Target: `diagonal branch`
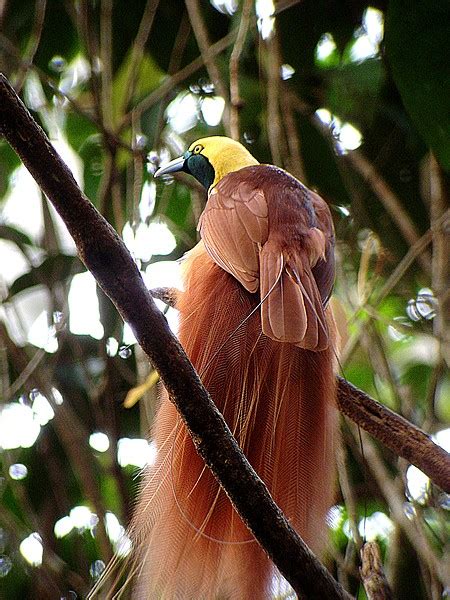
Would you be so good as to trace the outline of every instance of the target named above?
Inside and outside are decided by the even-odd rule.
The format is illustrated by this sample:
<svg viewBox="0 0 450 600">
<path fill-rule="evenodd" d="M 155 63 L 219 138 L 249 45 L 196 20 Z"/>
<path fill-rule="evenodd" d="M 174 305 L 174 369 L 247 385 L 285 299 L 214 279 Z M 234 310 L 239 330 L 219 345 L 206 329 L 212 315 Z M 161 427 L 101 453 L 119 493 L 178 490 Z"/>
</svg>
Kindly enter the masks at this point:
<svg viewBox="0 0 450 600">
<path fill-rule="evenodd" d="M 407 211 L 403 207 L 400 200 L 372 163 L 366 159 L 362 152 L 355 150 L 347 154 L 346 158 L 352 166 L 364 179 L 370 186 L 376 195 L 410 247 L 414 245 L 419 239 L 419 234 Z M 430 262 L 425 253 L 420 255 L 418 259 L 425 272 L 430 271 Z"/>
<path fill-rule="evenodd" d="M 159 4 L 159 0 L 147 0 L 147 1 L 137 34 L 131 49 L 131 57 L 128 76 L 125 88 L 125 99 L 122 107 L 124 112 L 128 109 L 128 105 L 134 94 L 139 72 L 139 64 L 142 60 L 145 50 L 145 45 L 150 34 Z"/>
<path fill-rule="evenodd" d="M 292 528 L 243 454 L 177 340 L 171 332 L 164 317 L 155 305 L 134 262 L 120 237 L 82 193 L 69 170 L 55 151 L 42 130 L 33 119 L 4 76 L 0 74 L 0 132 L 14 149 L 63 219 L 76 244 L 80 257 L 115 304 L 120 314 L 130 325 L 139 343 L 158 371 L 171 399 L 186 422 L 198 451 L 226 491 L 237 511 L 284 576 L 300 596 L 318 600 L 323 598 L 349 600 L 350 596 L 332 577 Z"/>
<path fill-rule="evenodd" d="M 230 134 L 233 139 L 240 140 L 239 125 L 239 113 L 242 107 L 242 102 L 239 91 L 239 63 L 244 47 L 250 23 L 251 13 L 253 6 L 253 0 L 244 0 L 240 20 L 238 31 L 233 49 L 230 56 L 229 66 L 230 80 L 230 113 L 229 117 L 230 121 Z"/>
<path fill-rule="evenodd" d="M 450 492 L 450 455 L 441 447 L 433 442 L 427 434 L 366 394 L 341 377 L 338 377 L 338 385 L 337 400 L 339 410 L 391 450 L 415 465 L 425 473 L 446 492 Z"/>
<path fill-rule="evenodd" d="M 209 76 L 216 89 L 218 94 L 224 99 L 226 108 L 224 115 L 224 125 L 226 130 L 229 130 L 228 119 L 228 92 L 222 77 L 221 73 L 214 56 L 209 53 L 211 45 L 207 28 L 203 18 L 201 9 L 198 0 L 185 0 L 185 4 L 196 40 Z"/>
<path fill-rule="evenodd" d="M 206 63 L 206 61 L 211 59 L 218 55 L 228 48 L 233 42 L 237 33 L 233 30 L 212 45 L 204 52 L 190 63 L 174 74 L 166 78 L 157 89 L 156 89 L 134 107 L 132 113 L 127 113 L 123 118 L 118 129 L 121 131 L 132 122 L 132 114 L 137 118 L 145 111 L 161 100 L 178 85 L 203 67 Z"/>
<path fill-rule="evenodd" d="M 368 542 L 362 547 L 361 554 L 362 565 L 360 571 L 366 593 L 369 600 L 393 600 L 393 595 L 384 572 L 379 548 L 377 542 Z"/>
</svg>

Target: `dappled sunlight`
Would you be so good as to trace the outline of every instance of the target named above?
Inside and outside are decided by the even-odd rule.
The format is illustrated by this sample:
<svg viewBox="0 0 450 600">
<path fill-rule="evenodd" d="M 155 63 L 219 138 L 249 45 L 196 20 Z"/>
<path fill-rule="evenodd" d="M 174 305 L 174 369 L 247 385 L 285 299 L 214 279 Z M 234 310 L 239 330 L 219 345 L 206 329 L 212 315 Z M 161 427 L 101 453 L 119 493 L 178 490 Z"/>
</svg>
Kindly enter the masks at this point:
<svg viewBox="0 0 450 600">
<path fill-rule="evenodd" d="M 357 63 L 378 57 L 380 52 L 380 45 L 382 41 L 384 32 L 384 20 L 383 13 L 377 9 L 370 7 L 364 11 L 362 22 L 362 26 L 355 31 L 352 39 L 348 44 L 342 54 L 339 52 L 335 41 L 333 35 L 329 32 L 322 34 L 315 48 L 315 59 L 316 63 L 319 67 L 330 68 L 335 68 L 352 62 Z"/>
<path fill-rule="evenodd" d="M 274 14 L 275 12 L 275 6 L 273 0 L 256 0 L 255 6 L 256 14 L 258 19 L 257 23 L 260 34 L 263 40 L 269 39 L 273 32 L 275 24 Z"/>
<path fill-rule="evenodd" d="M 73 276 L 68 296 L 69 312 L 69 328 L 72 333 L 82 335 L 89 335 L 97 339 L 101 339 L 104 334 L 104 330 L 100 320 L 99 307 L 97 293 L 96 282 L 90 271 Z"/>
<path fill-rule="evenodd" d="M 176 240 L 166 223 L 156 219 L 147 224 L 143 222 L 139 223 L 134 229 L 128 221 L 125 225 L 122 234 L 125 243 L 128 249 L 134 258 L 146 262 L 150 261 L 153 255 L 166 255 L 171 253 L 176 247 Z"/>
<path fill-rule="evenodd" d="M 42 564 L 43 552 L 43 547 L 42 540 L 41 536 L 37 533 L 32 533 L 23 540 L 20 544 L 19 548 L 20 552 L 24 558 L 31 566 L 38 567 Z"/>
<path fill-rule="evenodd" d="M 110 443 L 108 436 L 102 432 L 93 432 L 89 437 L 89 443 L 90 447 L 98 452 L 105 452 L 109 449 Z"/>
<path fill-rule="evenodd" d="M 79 54 L 67 65 L 64 58 L 56 55 L 50 62 L 50 67 L 56 72 L 62 73 L 58 87 L 61 92 L 65 94 L 73 93 L 76 89 L 84 83 L 89 80 L 90 74 L 90 66 L 86 58 Z M 66 99 L 64 102 L 68 102 Z"/>
<path fill-rule="evenodd" d="M 376 511 L 371 514 L 360 519 L 358 523 L 358 531 L 361 537 L 367 542 L 374 541 L 378 539 L 387 539 L 393 530 L 393 522 L 384 512 Z M 351 526 L 349 520 L 345 520 L 342 525 L 342 532 L 350 539 L 354 539 Z"/>
<path fill-rule="evenodd" d="M 1 275 L 1 281 L 9 287 L 17 278 L 29 271 L 29 263 L 25 256 L 21 253 L 13 242 L 6 240 L 0 239 L 0 254 L 2 262 Z"/>
<path fill-rule="evenodd" d="M 368 7 L 364 12 L 362 20 L 362 28 L 355 32 L 354 41 L 351 45 L 350 50 L 350 60 L 356 62 L 367 60 L 378 56 L 380 51 L 380 45 L 383 39 L 384 31 L 384 17 L 381 11 L 372 7 Z"/>
<path fill-rule="evenodd" d="M 183 92 L 168 105 L 166 113 L 169 125 L 175 132 L 180 134 L 193 128 L 197 124 L 199 116 L 199 108 L 198 99 L 194 94 Z"/>
<path fill-rule="evenodd" d="M 10 466 L 8 471 L 10 478 L 17 481 L 22 480 L 26 478 L 28 474 L 28 470 L 26 466 L 24 464 L 20 463 L 16 463 Z"/>
<path fill-rule="evenodd" d="M 280 73 L 282 81 L 287 81 L 293 77 L 295 73 L 295 69 L 290 65 L 286 63 L 286 64 L 281 65 Z"/>
<path fill-rule="evenodd" d="M 39 435 L 41 428 L 54 418 L 54 410 L 46 397 L 38 390 L 32 390 L 28 396 L 22 396 L 18 402 L 6 403 L 0 407 L 0 449 L 7 450 L 21 448 L 29 448 L 33 446 Z M 57 405 L 62 403 L 63 399 L 60 393 L 55 387 L 50 390 L 54 401 Z M 18 467 L 20 471 L 20 464 Z"/>
<path fill-rule="evenodd" d="M 376 511 L 369 516 L 360 520 L 358 527 L 360 535 L 368 542 L 373 541 L 380 538 L 385 540 L 392 533 L 394 526 L 392 521 L 384 512 Z"/>
<path fill-rule="evenodd" d="M 235 13 L 239 5 L 238 0 L 210 0 L 211 5 L 219 11 L 225 14 L 232 15 Z"/>
<path fill-rule="evenodd" d="M 428 477 L 414 465 L 410 465 L 406 472 L 406 494 L 409 500 L 413 500 L 421 505 L 426 503 L 430 482 Z"/>
<path fill-rule="evenodd" d="M 153 214 L 155 206 L 156 196 L 156 185 L 154 181 L 147 181 L 143 184 L 139 206 L 139 215 L 142 222 L 145 222 Z"/>
<path fill-rule="evenodd" d="M 137 343 L 135 336 L 129 325 L 125 321 L 123 328 L 122 342 L 125 346 L 120 346 L 118 353 L 121 358 L 126 359 L 132 355 L 131 350 L 128 352 L 126 351 L 127 347 L 133 345 Z"/>
<path fill-rule="evenodd" d="M 36 347 L 41 348 L 50 353 L 55 353 L 58 349 L 58 342 L 56 336 L 56 330 L 53 324 L 49 324 L 49 315 L 47 311 L 43 310 L 31 326 L 28 332 L 28 341 Z"/>
<path fill-rule="evenodd" d="M 70 516 L 65 516 L 55 522 L 54 527 L 54 534 L 56 538 L 62 538 L 67 535 L 74 529 L 75 525 L 73 521 Z"/>
<path fill-rule="evenodd" d="M 12 174 L 10 178 L 10 190 L 5 199 L 2 209 L 2 218 L 5 223 L 16 227 L 25 233 L 37 244 L 43 231 L 43 219 L 41 201 L 41 194 L 39 188 L 31 175 L 24 165 L 20 165 Z M 26 207 L 24 210 L 24 197 L 26 200 Z"/>
<path fill-rule="evenodd" d="M 333 505 L 329 510 L 327 514 L 326 521 L 329 528 L 335 531 L 339 530 L 342 526 L 343 522 L 345 518 L 345 511 L 343 505 Z"/>
<path fill-rule="evenodd" d="M 406 312 L 409 318 L 413 321 L 420 321 L 421 319 L 430 320 L 434 318 L 436 314 L 437 302 L 432 290 L 429 288 L 421 288 L 418 292 L 416 298 L 414 298 L 409 300 L 406 308 Z"/>
<path fill-rule="evenodd" d="M 154 462 L 156 455 L 156 448 L 155 444 L 145 439 L 137 438 L 120 438 L 118 441 L 117 461 L 122 467 L 133 466 L 140 468 L 142 468 Z"/>
<path fill-rule="evenodd" d="M 90 528 L 94 526 L 98 521 L 98 519 L 94 513 L 86 506 L 82 505 L 74 506 L 70 511 L 69 516 L 73 523 L 74 527 L 80 530 L 85 530 Z"/>
<path fill-rule="evenodd" d="M 0 414 L 0 448 L 7 450 L 19 448 L 30 448 L 35 442 L 40 432 L 41 427 L 33 412 L 31 407 L 17 402 L 13 402 L 2 406 Z"/>
<path fill-rule="evenodd" d="M 96 514 L 91 511 L 87 506 L 79 505 L 71 509 L 69 515 L 63 516 L 55 522 L 53 530 L 56 538 L 60 539 L 66 537 L 75 530 L 80 534 L 88 530 L 92 536 L 95 537 L 99 520 Z M 126 556 L 131 550 L 131 541 L 127 535 L 124 527 L 113 512 L 107 511 L 105 515 L 105 526 L 108 537 L 116 553 L 120 556 Z M 90 568 L 95 570 L 95 576 L 99 576 L 104 567 L 103 561 L 95 561 Z"/>
<path fill-rule="evenodd" d="M 323 108 L 316 110 L 315 115 L 323 125 L 329 128 L 330 132 L 334 139 L 336 150 L 339 154 L 343 154 L 349 151 L 356 150 L 361 145 L 363 140 L 361 132 L 355 127 L 349 123 L 345 122 L 342 122 L 340 118 L 334 115 L 327 108 Z"/>
<path fill-rule="evenodd" d="M 207 125 L 214 127 L 218 126 L 220 124 L 223 114 L 225 106 L 225 102 L 223 98 L 219 96 L 207 96 L 201 100 L 200 107 L 203 118 Z"/>
<path fill-rule="evenodd" d="M 333 37 L 331 33 L 324 33 L 321 37 L 316 47 L 315 52 L 315 58 L 318 63 L 324 62 L 337 50 L 336 44 Z"/>
<path fill-rule="evenodd" d="M 383 12 L 378 9 L 373 7 L 369 7 L 364 12 L 362 21 L 364 30 L 371 43 L 379 50 L 379 46 L 383 40 L 384 32 L 384 17 Z"/>
</svg>

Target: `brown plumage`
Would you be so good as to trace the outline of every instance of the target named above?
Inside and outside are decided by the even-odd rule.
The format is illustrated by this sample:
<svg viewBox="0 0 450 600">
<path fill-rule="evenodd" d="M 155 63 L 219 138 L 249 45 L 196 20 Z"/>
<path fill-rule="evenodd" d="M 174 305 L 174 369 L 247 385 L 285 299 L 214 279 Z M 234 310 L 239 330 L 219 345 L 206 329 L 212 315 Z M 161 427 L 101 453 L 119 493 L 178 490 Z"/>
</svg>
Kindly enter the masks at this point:
<svg viewBox="0 0 450 600">
<path fill-rule="evenodd" d="M 207 138 L 192 145 L 222 176 L 214 184 L 199 225 L 202 241 L 188 254 L 184 262 L 185 288 L 177 304 L 180 312 L 179 338 L 213 399 L 252 464 L 298 532 L 313 549 L 320 551 L 325 541 L 324 519 L 333 495 L 334 377 L 335 335 L 333 317 L 327 304 L 334 280 L 333 229 L 330 214 L 325 202 L 286 172 L 271 166 L 256 165 L 240 151 L 237 171 L 229 159 L 225 169 L 215 152 L 224 138 Z M 164 393 L 152 432 L 158 451 L 156 462 L 146 471 L 131 530 L 134 546 L 134 598 L 144 599 L 246 600 L 271 598 L 277 577 L 268 558 L 238 517 L 227 497 L 198 456 L 184 425 Z M 191 162 L 184 167 L 196 176 Z M 228 140 L 222 144 L 237 144 Z"/>
</svg>

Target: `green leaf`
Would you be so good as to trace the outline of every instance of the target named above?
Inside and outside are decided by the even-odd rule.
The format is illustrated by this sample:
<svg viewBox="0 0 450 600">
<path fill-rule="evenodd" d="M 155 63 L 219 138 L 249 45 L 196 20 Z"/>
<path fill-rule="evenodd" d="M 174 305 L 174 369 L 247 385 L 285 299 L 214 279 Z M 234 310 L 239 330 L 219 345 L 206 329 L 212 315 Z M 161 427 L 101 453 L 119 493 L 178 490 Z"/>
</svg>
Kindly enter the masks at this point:
<svg viewBox="0 0 450 600">
<path fill-rule="evenodd" d="M 34 242 L 23 232 L 11 226 L 7 225 L 0 225 L 0 238 L 6 240 L 10 241 L 14 243 L 23 251 L 24 251 L 25 246 L 35 246 Z"/>
<path fill-rule="evenodd" d="M 445 170 L 450 171 L 450 79 L 449 32 L 450 4 L 441 0 L 425 0 L 413 3 L 403 0 L 391 0 L 387 13 L 385 41 L 387 57 L 391 67 L 393 77 L 400 93 L 406 109 L 410 115 L 419 133 L 434 152 Z"/>
<path fill-rule="evenodd" d="M 50 288 L 57 282 L 62 281 L 77 273 L 84 271 L 85 267 L 77 257 L 60 254 L 47 257 L 39 266 L 33 268 L 28 272 L 16 279 L 9 289 L 9 300 L 18 293 L 36 285 L 45 285 Z"/>
<path fill-rule="evenodd" d="M 98 133 L 98 129 L 95 124 L 79 113 L 72 111 L 68 111 L 65 123 L 65 131 L 70 145 L 78 152 L 89 137 Z"/>
<path fill-rule="evenodd" d="M 132 75 L 136 77 L 133 98 L 134 102 L 138 101 L 158 87 L 165 76 L 164 72 L 160 70 L 156 63 L 149 54 L 145 54 L 140 61 L 138 65 L 138 73 Z M 128 108 L 125 105 L 129 93 L 128 84 L 129 86 L 132 53 L 131 49 L 120 67 L 114 79 L 113 86 L 113 121 L 118 122 Z"/>
<path fill-rule="evenodd" d="M 84 183 L 84 192 L 89 199 L 96 205 L 97 201 L 97 193 L 104 167 L 104 153 L 101 144 L 101 139 L 99 135 L 91 135 L 82 145 L 79 150 L 79 155 L 83 162 L 84 169 L 83 173 Z"/>
<path fill-rule="evenodd" d="M 4 198 L 8 190 L 11 175 L 16 168 L 20 165 L 20 160 L 17 155 L 7 143 L 3 141 L 0 141 L 0 198 Z"/>
<path fill-rule="evenodd" d="M 362 62 L 344 64 L 324 75 L 327 81 L 325 101 L 324 105 L 334 114 L 344 120 L 348 120 L 360 127 L 370 125 L 378 104 L 378 97 L 383 80 L 384 72 L 381 60 L 377 59 L 369 59 Z"/>
<path fill-rule="evenodd" d="M 302 157 L 307 178 L 308 185 L 318 190 L 326 199 L 330 199 L 333 203 L 348 205 L 350 202 L 350 198 L 347 192 L 337 164 L 335 155 L 329 143 L 319 131 L 311 122 L 309 118 L 299 115 L 297 120 L 299 133 L 302 144 Z"/>
</svg>

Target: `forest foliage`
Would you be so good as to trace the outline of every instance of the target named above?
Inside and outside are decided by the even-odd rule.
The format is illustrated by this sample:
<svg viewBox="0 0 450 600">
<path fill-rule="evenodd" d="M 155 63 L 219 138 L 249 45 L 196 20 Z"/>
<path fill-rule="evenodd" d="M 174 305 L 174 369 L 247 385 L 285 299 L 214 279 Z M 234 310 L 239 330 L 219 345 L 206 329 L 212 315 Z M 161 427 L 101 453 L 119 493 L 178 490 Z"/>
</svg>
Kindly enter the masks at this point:
<svg viewBox="0 0 450 600">
<path fill-rule="evenodd" d="M 449 8 L 438 0 L 426 0 L 413 6 L 404 0 L 278 0 L 166 0 L 112 1 L 7 0 L 0 4 L 0 70 L 7 76 L 74 173 L 84 192 L 124 239 L 150 287 L 180 285 L 177 260 L 197 242 L 196 224 L 205 202 L 205 192 L 183 174 L 155 183 L 152 175 L 161 162 L 179 155 L 194 140 L 205 135 L 230 135 L 241 140 L 260 161 L 281 165 L 321 194 L 331 206 L 337 237 L 337 277 L 335 294 L 344 334 L 340 370 L 347 379 L 450 447 L 448 253 L 444 227 L 450 165 L 448 26 Z M 98 577 L 113 552 L 128 553 L 127 528 L 141 468 L 152 458 L 153 446 L 146 441 L 157 402 L 157 377 L 112 305 L 85 270 L 63 225 L 7 143 L 0 139 L 0 378 L 0 598 L 82 598 Z M 416 469 L 395 456 L 343 419 L 338 492 L 330 516 L 330 548 L 324 562 L 348 591 L 364 599 L 358 572 L 361 539 L 377 539 L 395 598 L 437 600 L 445 591 L 445 563 L 449 550 L 448 497 Z M 176 311 L 168 309 L 168 322 L 176 328 Z"/>
</svg>

